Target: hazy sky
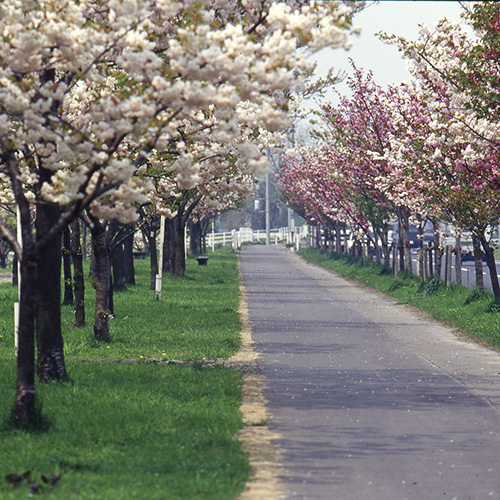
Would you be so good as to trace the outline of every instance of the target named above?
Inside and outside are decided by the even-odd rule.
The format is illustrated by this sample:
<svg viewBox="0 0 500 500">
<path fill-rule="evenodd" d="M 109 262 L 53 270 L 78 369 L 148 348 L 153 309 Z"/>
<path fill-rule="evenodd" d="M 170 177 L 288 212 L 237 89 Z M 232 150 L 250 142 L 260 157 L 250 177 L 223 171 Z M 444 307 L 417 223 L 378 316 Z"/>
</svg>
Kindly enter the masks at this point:
<svg viewBox="0 0 500 500">
<path fill-rule="evenodd" d="M 368 6 L 365 10 L 356 16 L 353 25 L 362 27 L 361 35 L 352 37 L 352 47 L 348 52 L 342 49 L 330 50 L 324 50 L 315 55 L 314 59 L 318 61 L 317 74 L 325 74 L 329 67 L 351 73 L 352 69 L 347 58 L 352 58 L 358 67 L 373 70 L 376 83 L 383 86 L 388 84 L 397 83 L 409 79 L 409 74 L 406 69 L 406 61 L 402 60 L 396 47 L 386 45 L 377 38 L 374 34 L 381 31 L 402 36 L 413 41 L 417 36 L 418 24 L 424 24 L 432 28 L 438 21 L 444 17 L 453 22 L 460 22 L 460 14 L 462 9 L 458 1 L 396 1 L 367 2 Z M 341 84 L 337 87 L 341 93 L 346 91 L 345 85 Z"/>
</svg>

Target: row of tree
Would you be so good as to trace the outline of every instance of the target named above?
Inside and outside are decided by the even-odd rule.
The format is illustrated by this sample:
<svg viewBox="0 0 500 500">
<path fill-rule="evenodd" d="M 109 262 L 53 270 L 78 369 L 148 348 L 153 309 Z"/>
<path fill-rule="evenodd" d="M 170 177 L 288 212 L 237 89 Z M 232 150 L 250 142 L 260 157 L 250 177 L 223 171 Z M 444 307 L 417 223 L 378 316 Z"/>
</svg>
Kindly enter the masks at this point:
<svg viewBox="0 0 500 500">
<path fill-rule="evenodd" d="M 475 257 L 480 269 L 481 250 L 486 253 L 495 298 L 500 301 L 500 294 L 490 230 L 500 220 L 500 90 L 500 3 L 481 2 L 464 11 L 462 16 L 475 33 L 472 37 L 462 24 L 454 25 L 443 19 L 432 31 L 422 26 L 417 41 L 381 35 L 389 43 L 395 43 L 408 61 L 412 78 L 410 82 L 384 88 L 376 84 L 371 73 L 365 73 L 353 64 L 353 75 L 348 82 L 352 95 L 338 95 L 338 104 L 323 103 L 318 114 L 324 127 L 316 134 L 320 145 L 313 147 L 299 147 L 286 158 L 280 180 L 281 187 L 292 204 L 309 218 L 323 224 L 340 235 L 343 227 L 347 225 L 358 240 L 368 240 L 375 248 L 377 260 L 388 263 L 390 251 L 388 233 L 394 220 L 398 222 L 402 268 L 411 269 L 409 227 L 412 222 L 420 226 L 420 255 L 423 255 L 423 227 L 429 220 L 438 231 L 444 222 L 454 226 L 457 235 L 471 234 L 475 249 Z M 440 265 L 445 234 L 441 232 L 435 239 L 436 264 Z"/>
<path fill-rule="evenodd" d="M 253 173 L 266 168 L 266 150 L 287 126 L 291 95 L 300 92 L 309 73 L 308 54 L 325 46 L 347 47 L 354 6 L 349 2 L 270 1 L 120 0 L 94 0 L 30 1 L 6 0 L 0 3 L 0 204 L 18 206 L 21 242 L 5 217 L 0 213 L 0 233 L 20 261 L 21 283 L 15 414 L 20 423 L 33 418 L 35 405 L 35 344 L 37 348 L 38 374 L 42 380 L 65 377 L 63 345 L 58 308 L 61 301 L 59 285 L 61 237 L 66 228 L 83 218 L 91 231 L 97 272 L 96 291 L 99 303 L 105 304 L 109 293 L 109 233 L 114 225 L 135 222 L 139 208 L 168 216 L 167 239 L 175 250 L 168 258 L 176 273 L 184 272 L 184 228 L 189 218 L 230 207 L 248 194 L 253 186 Z M 96 336 L 107 336 L 109 304 L 96 314 Z"/>
</svg>

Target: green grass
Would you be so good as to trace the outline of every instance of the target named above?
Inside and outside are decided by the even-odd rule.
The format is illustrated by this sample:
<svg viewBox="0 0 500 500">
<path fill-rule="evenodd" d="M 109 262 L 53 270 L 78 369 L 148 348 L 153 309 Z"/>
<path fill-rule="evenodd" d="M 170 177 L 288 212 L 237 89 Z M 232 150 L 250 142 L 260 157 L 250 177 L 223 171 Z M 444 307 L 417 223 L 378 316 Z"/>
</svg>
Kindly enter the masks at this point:
<svg viewBox="0 0 500 500">
<path fill-rule="evenodd" d="M 454 285 L 447 288 L 439 281 L 425 284 L 416 276 L 404 273 L 395 279 L 392 275 L 390 269 L 377 266 L 374 262 L 363 262 L 346 255 L 338 256 L 327 253 L 317 249 L 309 248 L 300 250 L 299 254 L 309 261 L 334 271 L 341 275 L 360 282 L 370 287 L 381 291 L 397 299 L 399 303 L 410 305 L 428 313 L 434 318 L 458 329 L 466 335 L 492 347 L 500 350 L 500 312 L 495 304 L 493 295 L 489 292 L 478 294 L 476 291 Z"/>
<path fill-rule="evenodd" d="M 155 298 L 155 292 L 150 290 L 149 271 L 149 261 L 135 261 L 137 285 L 124 292 L 114 293 L 115 316 L 110 322 L 111 342 L 105 343 L 95 340 L 93 330 L 94 293 L 88 280 L 86 284 L 86 310 L 87 326 L 83 328 L 73 328 L 72 306 L 63 306 L 63 327 L 66 359 L 117 359 L 138 358 L 160 360 L 195 360 L 205 358 L 227 357 L 237 351 L 239 344 L 240 321 L 237 312 L 239 301 L 239 288 L 236 256 L 226 250 L 211 258 L 207 266 L 198 266 L 195 259 L 188 259 L 186 276 L 178 279 L 164 273 L 162 299 L 159 303 Z M 13 352 L 13 320 L 12 305 L 18 291 L 8 284 L 0 285 L 0 333 L 3 337 L 0 347 L 0 358 Z"/>
<path fill-rule="evenodd" d="M 228 356 L 239 347 L 238 278 L 235 256 L 227 252 L 214 255 L 205 268 L 190 260 L 185 278 L 165 278 L 162 302 L 157 302 L 150 288 L 146 261 L 136 261 L 138 285 L 116 295 L 116 316 L 111 325 L 112 339 L 110 343 L 94 342 L 91 331 L 92 291 L 87 289 L 89 328 L 72 329 L 71 307 L 64 307 L 64 331 L 67 365 L 70 381 L 62 383 L 37 384 L 37 397 L 49 428 L 35 433 L 13 429 L 9 422 L 14 397 L 15 363 L 13 353 L 11 309 L 17 291 L 7 284 L 0 284 L 0 498 L 4 500 L 29 498 L 30 484 L 24 484 L 15 488 L 5 479 L 7 475 L 31 471 L 31 480 L 45 488 L 46 498 L 66 500 L 71 498 L 99 500 L 149 499 L 232 499 L 242 490 L 249 472 L 248 458 L 234 437 L 241 425 L 240 402 L 241 373 L 221 366 L 209 367 L 198 364 L 178 366 L 148 363 L 148 360 L 197 359 Z M 132 359 L 139 361 L 130 363 L 84 362 L 89 359 Z M 49 477 L 53 473 L 62 479 L 53 485 L 43 483 L 41 476 Z"/>
</svg>

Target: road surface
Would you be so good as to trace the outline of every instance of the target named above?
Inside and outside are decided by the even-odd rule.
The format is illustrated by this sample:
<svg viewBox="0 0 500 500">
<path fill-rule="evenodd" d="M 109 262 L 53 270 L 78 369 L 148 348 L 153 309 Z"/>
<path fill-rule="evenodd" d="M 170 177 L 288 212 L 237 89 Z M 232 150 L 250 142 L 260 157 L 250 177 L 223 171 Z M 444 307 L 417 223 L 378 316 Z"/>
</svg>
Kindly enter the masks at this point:
<svg viewBox="0 0 500 500">
<path fill-rule="evenodd" d="M 449 329 L 381 295 L 349 282 L 321 268 L 308 264 L 282 247 L 248 246 L 240 254 L 243 281 L 246 289 L 256 351 L 260 354 L 258 365 L 265 379 L 271 430 L 277 434 L 285 472 L 282 479 L 289 499 L 388 500 L 435 500 L 442 499 L 473 500 L 500 499 L 500 358 L 497 353 L 461 338 Z"/>
</svg>

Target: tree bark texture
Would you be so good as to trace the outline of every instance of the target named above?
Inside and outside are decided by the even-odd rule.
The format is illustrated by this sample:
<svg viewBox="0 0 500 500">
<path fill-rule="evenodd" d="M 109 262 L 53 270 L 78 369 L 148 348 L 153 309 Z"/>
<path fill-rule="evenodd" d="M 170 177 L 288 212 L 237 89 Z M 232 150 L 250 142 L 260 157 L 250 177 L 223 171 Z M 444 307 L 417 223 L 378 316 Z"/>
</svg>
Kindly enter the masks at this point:
<svg viewBox="0 0 500 500">
<path fill-rule="evenodd" d="M 487 265 L 489 270 L 493 293 L 495 297 L 495 302 L 500 302 L 500 286 L 498 278 L 494 253 L 494 249 L 489 243 L 484 234 L 480 239 L 482 246 L 486 254 L 487 261 Z"/>
<path fill-rule="evenodd" d="M 199 255 L 202 253 L 202 234 L 201 221 L 198 220 L 197 222 L 192 222 L 190 225 L 190 256 Z"/>
<path fill-rule="evenodd" d="M 135 270 L 134 263 L 133 248 L 135 229 L 133 224 L 128 224 L 125 228 L 125 233 L 126 237 L 123 242 L 124 262 L 124 269 L 125 279 L 126 285 L 135 285 Z"/>
<path fill-rule="evenodd" d="M 176 247 L 175 240 L 176 236 L 175 225 L 175 219 L 170 219 L 166 218 L 165 221 L 165 232 L 163 250 L 163 272 L 168 272 L 175 275 L 175 253 Z"/>
<path fill-rule="evenodd" d="M 94 334 L 97 339 L 106 340 L 110 339 L 109 326 L 109 317 L 110 313 L 109 302 L 111 268 L 110 263 L 110 253 L 108 247 L 108 242 L 106 236 L 106 224 L 95 218 L 91 218 L 92 222 L 91 228 L 93 247 L 93 253 L 95 258 L 96 266 L 95 284 L 96 294 L 94 325 Z"/>
<path fill-rule="evenodd" d="M 156 243 L 156 231 L 150 229 L 147 233 L 148 244 L 150 255 L 150 262 L 151 282 L 150 286 L 151 290 L 155 290 L 156 276 L 158 273 L 159 268 L 158 265 L 158 259 Z"/>
<path fill-rule="evenodd" d="M 80 237 L 80 221 L 76 218 L 71 225 L 71 249 L 74 271 L 74 288 L 75 312 L 74 327 L 80 327 L 85 325 L 85 290 L 83 264 L 83 258 Z"/>
<path fill-rule="evenodd" d="M 460 286 L 462 285 L 462 281 L 461 266 L 462 268 L 461 259 L 461 238 L 457 236 L 456 240 L 455 253 L 455 266 L 456 284 Z"/>
<path fill-rule="evenodd" d="M 183 216 L 179 213 L 174 219 L 175 224 L 174 225 L 176 235 L 175 238 L 175 246 L 174 269 L 174 275 L 181 277 L 185 275 L 186 262 L 185 257 L 185 240 L 184 236 L 185 232 L 185 224 L 183 220 Z"/>
<path fill-rule="evenodd" d="M 123 291 L 126 287 L 125 269 L 124 260 L 124 254 L 123 245 L 121 241 L 122 231 L 120 225 L 115 219 L 109 222 L 108 235 L 108 242 L 112 249 L 112 256 L 111 256 L 113 276 L 113 290 L 118 291 Z"/>
<path fill-rule="evenodd" d="M 423 280 L 425 279 L 425 270 L 424 257 L 425 253 L 424 244 L 424 227 L 425 223 L 419 219 L 418 234 L 418 245 L 419 249 L 418 252 L 418 274 L 420 279 Z"/>
<path fill-rule="evenodd" d="M 35 305 L 37 282 L 37 268 L 35 256 L 32 249 L 28 248 L 25 240 L 21 268 L 21 294 L 18 331 L 17 374 L 15 409 L 15 419 L 17 423 L 22 424 L 32 421 L 35 411 Z"/>
<path fill-rule="evenodd" d="M 18 287 L 18 260 L 17 255 L 14 255 L 12 266 L 12 286 Z"/>
<path fill-rule="evenodd" d="M 59 233 L 47 243 L 38 255 L 36 332 L 37 346 L 37 372 L 40 379 L 44 381 L 63 379 L 67 377 L 63 349 L 63 341 L 61 327 L 61 281 L 62 235 Z M 37 215 L 35 224 L 37 241 L 43 237 L 59 219 L 60 213 L 59 207 L 43 203 L 37 205 Z"/>
<path fill-rule="evenodd" d="M 472 235 L 474 257 L 475 271 L 476 288 L 479 292 L 484 290 L 484 280 L 482 268 L 483 268 L 482 263 L 482 257 L 481 244 L 480 240 L 476 235 Z"/>
<path fill-rule="evenodd" d="M 62 252 L 63 258 L 63 264 L 64 288 L 63 305 L 74 304 L 73 287 L 71 267 L 71 239 L 69 227 L 67 227 L 63 232 L 63 248 Z"/>
<path fill-rule="evenodd" d="M 434 239 L 435 261 L 435 269 L 434 274 L 441 278 L 442 272 L 442 262 L 443 250 L 440 244 L 440 237 L 439 224 L 434 222 Z"/>
</svg>

